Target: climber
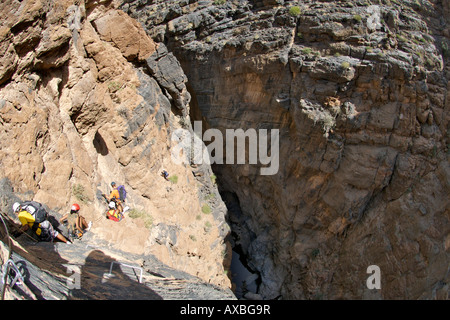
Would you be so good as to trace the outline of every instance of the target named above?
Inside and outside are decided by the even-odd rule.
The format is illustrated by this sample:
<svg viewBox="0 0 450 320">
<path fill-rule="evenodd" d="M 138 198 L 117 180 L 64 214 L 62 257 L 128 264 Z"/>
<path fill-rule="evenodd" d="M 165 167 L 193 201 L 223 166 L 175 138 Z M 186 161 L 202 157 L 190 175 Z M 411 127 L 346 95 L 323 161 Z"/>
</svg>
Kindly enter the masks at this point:
<svg viewBox="0 0 450 320">
<path fill-rule="evenodd" d="M 92 225 L 92 221 L 87 223 L 85 218 L 79 214 L 80 206 L 76 203 L 71 206 L 70 213 L 66 214 L 60 219 L 60 223 L 64 223 L 67 219 L 67 226 L 70 239 L 76 238 L 80 239 L 84 233 L 90 230 Z"/>
<path fill-rule="evenodd" d="M 116 203 L 113 201 L 112 200 L 109 204 L 109 209 L 106 213 L 106 217 L 111 220 L 116 221 L 121 221 L 124 217 L 122 212 L 116 208 Z"/>
<path fill-rule="evenodd" d="M 164 169 L 161 173 L 161 176 L 164 177 L 165 180 L 169 181 L 168 176 L 169 178 L 169 175 L 167 171 L 165 170 Z"/>
<path fill-rule="evenodd" d="M 19 221 L 21 222 L 22 226 L 19 230 L 19 232 L 24 233 L 30 229 L 34 231 L 38 237 L 40 241 L 52 242 L 56 239 L 61 241 L 65 243 L 71 243 L 65 237 L 56 230 L 48 220 L 48 216 L 47 212 L 43 208 L 41 204 L 33 201 L 28 201 L 21 204 L 17 202 L 13 204 L 13 209 L 14 213 L 18 214 Z"/>
<path fill-rule="evenodd" d="M 108 197 L 104 194 L 101 195 L 110 203 L 111 201 L 115 202 L 116 206 L 116 207 L 121 213 L 123 212 L 123 208 L 121 199 L 120 194 L 115 182 L 111 182 L 111 186 L 113 189 Z"/>
</svg>

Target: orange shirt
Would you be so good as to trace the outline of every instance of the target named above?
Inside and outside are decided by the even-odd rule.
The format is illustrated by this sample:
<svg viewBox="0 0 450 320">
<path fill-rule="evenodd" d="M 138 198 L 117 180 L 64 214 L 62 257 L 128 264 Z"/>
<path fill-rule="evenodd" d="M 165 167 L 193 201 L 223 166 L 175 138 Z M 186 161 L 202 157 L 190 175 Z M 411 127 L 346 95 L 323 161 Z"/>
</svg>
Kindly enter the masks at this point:
<svg viewBox="0 0 450 320">
<path fill-rule="evenodd" d="M 109 199 L 112 200 L 110 199 L 115 198 L 116 200 L 120 200 L 120 196 L 119 192 L 117 188 L 114 188 L 112 192 L 110 194 Z"/>
</svg>

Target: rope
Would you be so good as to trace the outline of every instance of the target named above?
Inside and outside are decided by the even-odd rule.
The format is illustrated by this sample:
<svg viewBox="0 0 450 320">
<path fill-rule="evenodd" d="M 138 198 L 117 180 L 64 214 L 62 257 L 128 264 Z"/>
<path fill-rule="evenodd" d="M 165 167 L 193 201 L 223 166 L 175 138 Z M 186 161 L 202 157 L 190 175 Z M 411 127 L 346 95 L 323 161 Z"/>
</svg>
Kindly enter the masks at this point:
<svg viewBox="0 0 450 320">
<path fill-rule="evenodd" d="M 23 234 L 33 241 L 34 242 L 40 242 L 25 232 L 21 232 L 21 234 Z M 20 231 L 20 228 L 16 227 L 18 226 L 12 225 L 14 227 L 15 231 Z M 0 216 L 5 216 L 7 217 L 7 215 L 1 211 L 0 212 Z M 3 221 L 3 217 L 2 218 Z"/>
<path fill-rule="evenodd" d="M 8 257 L 5 261 L 7 266 L 10 263 L 13 265 L 13 269 L 16 273 L 16 277 L 19 278 L 19 275 L 23 279 L 20 272 L 15 264 L 11 258 L 13 252 L 12 247 L 13 249 L 11 237 L 12 236 L 9 232 L 5 218 L 10 218 L 4 212 L 0 211 L 0 219 L 6 230 L 6 235 L 8 239 L 8 246 L 9 248 L 8 253 Z M 9 269 L 10 268 L 6 267 L 5 269 L 6 273 L 2 275 L 2 284 L 0 300 L 4 300 L 6 291 L 7 282 L 6 280 Z M 21 286 L 23 291 L 33 300 L 37 300 L 36 296 L 26 284 L 22 281 Z M 19 296 L 11 291 L 8 292 L 19 300 L 24 297 Z M 35 242 L 39 242 L 38 241 L 26 233 L 21 233 L 24 234 Z M 20 230 L 14 224 L 10 224 L 17 230 Z M 3 271 L 3 262 L 2 264 L 2 273 Z"/>
<path fill-rule="evenodd" d="M 6 264 L 10 261 L 12 253 L 12 243 L 11 238 L 12 236 L 9 231 L 8 228 L 7 224 L 5 220 L 6 218 L 9 219 L 9 217 L 4 212 L 0 211 L 0 219 L 6 231 L 6 236 L 8 243 L 8 255 L 6 260 L 5 258 Z M 6 287 L 7 283 L 6 278 L 7 274 L 3 274 L 2 277 L 2 284 L 0 296 L 0 301 L 4 299 L 6 291 Z M 25 232 L 21 234 L 24 234 L 29 238 L 35 242 L 39 242 L 38 241 L 26 233 Z M 23 283 L 23 287 L 29 291 L 31 297 L 35 296 L 34 295 Z M 19 227 L 18 229 L 14 224 L 11 224 L 12 227 L 16 229 L 16 231 L 19 231 Z M 2 263 L 2 272 L 3 270 L 3 261 Z M 7 267 L 6 270 L 8 270 Z"/>
<path fill-rule="evenodd" d="M 97 218 L 91 220 L 94 224 L 94 222 L 98 222 L 103 219 L 104 219 L 104 214 L 101 215 Z"/>
<path fill-rule="evenodd" d="M 5 258 L 6 264 L 9 259 L 10 259 L 12 251 L 12 245 L 10 236 L 9 231 L 3 217 L 3 213 L 1 211 L 0 217 L 1 221 L 5 228 L 6 232 L 6 236 L 8 239 L 8 255 L 6 259 Z M 5 293 L 6 281 L 2 281 L 2 285 L 1 292 L 0 300 L 4 300 Z M 3 269 L 3 261 L 2 263 L 2 271 Z M 2 276 L 2 280 L 4 280 L 3 278 Z"/>
<path fill-rule="evenodd" d="M 0 215 L 1 222 L 2 222 L 4 226 L 6 231 L 6 235 L 8 239 L 8 244 L 9 250 L 8 257 L 4 260 L 6 261 L 10 259 L 12 250 L 11 247 L 12 247 L 10 235 L 5 221 L 4 220 L 3 216 L 3 212 L 0 211 L 1 214 Z"/>
</svg>

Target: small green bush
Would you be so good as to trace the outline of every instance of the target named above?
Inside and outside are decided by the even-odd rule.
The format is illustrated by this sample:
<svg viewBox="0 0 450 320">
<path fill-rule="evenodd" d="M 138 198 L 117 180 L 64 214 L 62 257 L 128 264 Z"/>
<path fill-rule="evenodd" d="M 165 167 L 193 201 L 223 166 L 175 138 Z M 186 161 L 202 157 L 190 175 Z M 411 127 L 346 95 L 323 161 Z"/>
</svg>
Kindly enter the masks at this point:
<svg viewBox="0 0 450 320">
<path fill-rule="evenodd" d="M 114 93 L 118 91 L 122 88 L 122 84 L 118 82 L 114 81 L 110 81 L 108 84 L 108 88 L 111 93 Z"/>
<path fill-rule="evenodd" d="M 212 224 L 208 221 L 206 221 L 205 224 L 204 228 L 205 232 L 209 232 L 211 230 Z"/>
<path fill-rule="evenodd" d="M 301 13 L 301 11 L 300 7 L 296 6 L 294 6 L 289 9 L 289 14 L 294 17 L 298 17 Z"/>
<path fill-rule="evenodd" d="M 205 201 L 206 199 L 206 201 L 214 199 L 216 196 L 216 194 L 212 193 L 207 194 L 204 198 Z"/>
<path fill-rule="evenodd" d="M 176 175 L 172 175 L 174 176 L 171 176 L 168 178 L 170 182 L 171 181 L 173 184 L 177 184 L 178 180 L 178 176 Z"/>
<path fill-rule="evenodd" d="M 151 228 L 151 227 L 153 223 L 153 217 L 149 214 L 144 211 L 137 209 L 132 209 L 128 212 L 128 216 L 133 219 L 141 218 L 144 222 L 144 226 L 147 228 Z"/>
<path fill-rule="evenodd" d="M 350 67 L 350 63 L 345 61 L 341 63 L 341 67 L 345 69 L 348 69 Z"/>
<path fill-rule="evenodd" d="M 83 185 L 79 184 L 75 184 L 74 186 L 73 184 L 72 191 L 73 195 L 79 200 L 84 203 L 86 203 L 89 201 L 89 197 L 85 194 L 85 189 Z"/>
<path fill-rule="evenodd" d="M 202 207 L 202 211 L 204 214 L 208 214 L 211 213 L 212 210 L 211 209 L 209 205 L 208 204 L 204 204 Z"/>
<path fill-rule="evenodd" d="M 302 48 L 301 51 L 303 54 L 311 54 L 313 50 L 311 49 L 313 48 L 306 47 L 304 48 Z"/>
<path fill-rule="evenodd" d="M 214 0 L 213 4 L 216 5 L 221 5 L 226 3 L 226 0 Z"/>
</svg>

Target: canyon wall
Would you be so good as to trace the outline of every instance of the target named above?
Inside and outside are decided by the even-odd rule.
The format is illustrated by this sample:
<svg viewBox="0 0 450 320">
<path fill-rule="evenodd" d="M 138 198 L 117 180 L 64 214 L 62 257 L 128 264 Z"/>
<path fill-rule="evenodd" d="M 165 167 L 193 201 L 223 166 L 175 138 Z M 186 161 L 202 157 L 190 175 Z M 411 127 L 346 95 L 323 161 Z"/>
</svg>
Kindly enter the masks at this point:
<svg viewBox="0 0 450 320">
<path fill-rule="evenodd" d="M 174 163 L 171 159 L 172 133 L 189 119 L 189 105 L 191 98 L 186 86 L 187 79 L 176 58 L 162 43 L 155 43 L 146 33 L 140 24 L 118 8 L 118 3 L 111 1 L 61 1 L 31 0 L 25 1 L 7 0 L 0 3 L 0 178 L 11 186 L 15 198 L 2 196 L 1 210 L 18 222 L 11 208 L 13 200 L 36 200 L 46 205 L 58 218 L 69 211 L 72 203 L 80 203 L 82 216 L 93 223 L 89 243 L 93 245 L 98 242 L 105 246 L 137 255 L 152 255 L 170 267 L 198 277 L 205 282 L 227 288 L 232 287 L 226 271 L 231 255 L 224 240 L 230 230 L 225 220 L 226 208 L 211 177 L 211 168 L 206 165 L 194 168 L 188 165 Z M 111 180 L 125 185 L 128 195 L 126 203 L 131 209 L 120 223 L 107 220 L 104 214 L 107 207 L 101 193 L 109 194 Z M 168 171 L 170 180 L 166 181 L 160 174 L 163 169 Z"/>
<path fill-rule="evenodd" d="M 229 129 L 279 129 L 279 171 L 273 175 L 260 175 L 261 165 L 213 165 L 223 196 L 229 207 L 228 218 L 235 236 L 234 243 L 246 254 L 248 264 L 261 278 L 259 293 L 263 298 L 308 299 L 448 299 L 450 248 L 449 193 L 450 170 L 448 161 L 450 28 L 448 2 L 435 0 L 309 1 L 255 0 L 201 1 L 175 0 L 136 1 L 126 0 L 120 8 L 139 21 L 155 42 L 164 44 L 176 56 L 189 80 L 187 86 L 191 95 L 191 120 L 202 120 L 204 128 Z M 375 264 L 381 269 L 381 289 L 371 290 L 366 286 L 367 268 Z"/>
</svg>

